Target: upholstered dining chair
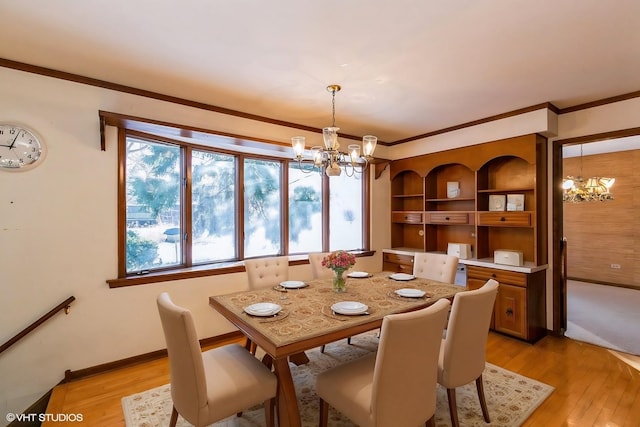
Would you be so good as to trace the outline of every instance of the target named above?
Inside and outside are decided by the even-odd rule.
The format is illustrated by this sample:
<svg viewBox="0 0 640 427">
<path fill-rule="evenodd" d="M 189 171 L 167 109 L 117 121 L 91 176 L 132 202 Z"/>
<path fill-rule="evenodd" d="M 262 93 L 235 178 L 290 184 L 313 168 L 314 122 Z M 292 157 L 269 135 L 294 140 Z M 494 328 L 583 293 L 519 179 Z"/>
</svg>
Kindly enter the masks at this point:
<svg viewBox="0 0 640 427">
<path fill-rule="evenodd" d="M 424 252 L 416 252 L 414 258 L 413 275 L 420 278 L 429 279 L 450 284 L 454 284 L 459 258 L 452 255 Z"/>
<path fill-rule="evenodd" d="M 274 426 L 274 413 L 277 384 L 276 376 L 265 366 L 244 348 L 237 344 L 230 344 L 203 352 L 200 347 L 191 312 L 174 304 L 166 292 L 157 296 L 157 304 L 167 347 L 170 369 L 171 393 L 173 404 L 170 426 L 175 427 L 179 414 L 190 423 L 197 427 L 211 424 L 263 402 L 265 409 L 265 419 L 268 426 Z"/>
<path fill-rule="evenodd" d="M 490 279 L 480 289 L 456 293 L 454 298 L 448 322 L 446 336 L 442 342 L 438 365 L 438 383 L 447 389 L 449 408 L 452 426 L 457 427 L 458 423 L 456 397 L 455 389 L 475 380 L 483 416 L 486 422 L 490 424 L 490 418 L 485 400 L 482 376 L 485 366 L 486 345 L 490 322 L 499 285 L 497 281 Z"/>
<path fill-rule="evenodd" d="M 433 417 L 436 409 L 437 369 L 437 361 L 441 343 L 442 333 L 445 325 L 450 304 L 448 300 L 441 299 L 429 307 L 411 312 L 385 316 L 383 320 L 379 344 L 377 352 L 343 364 L 319 374 L 316 381 L 316 388 L 320 401 L 320 427 L 327 427 L 329 405 L 335 408 L 361 427 L 374 426 L 417 426 L 423 423 L 427 426 L 435 425 Z"/>
<path fill-rule="evenodd" d="M 246 259 L 244 263 L 247 274 L 249 288 L 253 290 L 263 289 L 275 286 L 284 281 L 287 281 L 289 277 L 289 261 L 287 256 L 276 256 L 274 257 L 269 257 L 250 259 Z M 252 354 L 256 354 L 257 346 L 247 338 L 246 346 Z"/>
<path fill-rule="evenodd" d="M 311 267 L 312 275 L 314 279 L 332 279 L 334 272 L 330 269 L 322 266 L 322 262 L 323 258 L 329 254 L 329 252 L 318 252 L 314 253 L 309 253 L 309 263 Z"/>
<path fill-rule="evenodd" d="M 313 279 L 329 279 L 333 278 L 334 272 L 330 269 L 322 266 L 322 262 L 323 258 L 329 254 L 329 252 L 318 252 L 314 253 L 309 253 L 309 263 L 311 267 Z M 325 345 L 321 345 L 321 353 L 325 353 Z M 351 345 L 351 337 L 347 337 L 347 343 Z"/>
<path fill-rule="evenodd" d="M 277 256 L 275 257 L 268 257 L 252 259 L 246 259 L 244 262 L 250 289 L 262 289 L 274 286 L 284 281 L 287 281 L 289 277 L 289 261 L 287 256 Z"/>
</svg>

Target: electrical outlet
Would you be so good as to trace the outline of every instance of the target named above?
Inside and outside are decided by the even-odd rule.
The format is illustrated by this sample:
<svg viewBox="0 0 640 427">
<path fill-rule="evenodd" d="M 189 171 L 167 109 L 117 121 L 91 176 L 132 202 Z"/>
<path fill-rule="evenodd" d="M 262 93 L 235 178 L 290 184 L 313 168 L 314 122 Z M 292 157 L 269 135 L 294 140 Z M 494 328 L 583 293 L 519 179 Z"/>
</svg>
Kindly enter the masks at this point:
<svg viewBox="0 0 640 427">
<path fill-rule="evenodd" d="M 612 269 L 621 269 L 621 265 L 619 264 L 614 264 L 616 263 L 610 265 L 611 270 Z"/>
</svg>

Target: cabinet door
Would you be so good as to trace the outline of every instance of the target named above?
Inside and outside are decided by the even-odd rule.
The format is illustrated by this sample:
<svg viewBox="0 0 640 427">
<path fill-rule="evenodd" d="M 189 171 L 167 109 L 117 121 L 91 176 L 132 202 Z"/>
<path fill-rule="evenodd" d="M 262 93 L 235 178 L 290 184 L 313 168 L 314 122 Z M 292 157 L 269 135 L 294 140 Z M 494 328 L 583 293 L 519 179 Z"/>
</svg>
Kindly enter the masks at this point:
<svg viewBox="0 0 640 427">
<path fill-rule="evenodd" d="M 496 300 L 494 316 L 495 316 L 495 330 L 519 337 L 523 339 L 527 339 L 526 318 L 526 288 L 508 285 L 500 284 Z"/>
</svg>

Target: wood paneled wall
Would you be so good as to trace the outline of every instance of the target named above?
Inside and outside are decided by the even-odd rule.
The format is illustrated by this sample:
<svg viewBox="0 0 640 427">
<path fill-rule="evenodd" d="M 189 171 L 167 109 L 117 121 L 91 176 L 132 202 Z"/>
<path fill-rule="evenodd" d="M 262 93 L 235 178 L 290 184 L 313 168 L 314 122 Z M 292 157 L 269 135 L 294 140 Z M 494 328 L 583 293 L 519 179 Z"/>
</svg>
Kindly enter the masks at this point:
<svg viewBox="0 0 640 427">
<path fill-rule="evenodd" d="M 568 277 L 610 284 L 616 284 L 640 289 L 640 170 L 637 165 L 640 164 L 640 150 L 617 152 L 582 157 L 582 174 L 580 170 L 580 157 L 563 159 L 563 175 L 581 175 L 586 178 L 593 176 L 613 177 L 617 179 L 611 190 L 615 200 L 602 202 L 564 203 L 563 227 L 568 243 Z M 620 264 L 620 269 L 612 268 L 612 264 Z"/>
</svg>

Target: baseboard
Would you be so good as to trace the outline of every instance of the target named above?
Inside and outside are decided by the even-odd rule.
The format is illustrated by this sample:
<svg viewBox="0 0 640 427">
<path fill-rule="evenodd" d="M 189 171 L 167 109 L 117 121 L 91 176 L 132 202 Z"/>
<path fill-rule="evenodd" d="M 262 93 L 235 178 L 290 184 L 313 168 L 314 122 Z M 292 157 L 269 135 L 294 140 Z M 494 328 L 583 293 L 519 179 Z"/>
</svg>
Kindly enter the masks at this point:
<svg viewBox="0 0 640 427">
<path fill-rule="evenodd" d="M 64 379 L 62 383 L 73 381 L 83 378 L 131 366 L 156 360 L 162 358 L 167 357 L 167 350 L 163 349 L 135 356 L 124 359 L 74 371 L 69 370 L 65 371 Z M 235 331 L 229 333 L 200 340 L 201 348 L 219 345 L 225 342 L 239 340 L 245 336 L 239 331 Z"/>
<path fill-rule="evenodd" d="M 617 287 L 630 289 L 634 289 L 638 290 L 639 288 L 636 286 L 629 285 L 610 282 L 598 281 L 590 279 L 574 277 L 569 277 L 568 275 L 567 280 L 569 280 L 578 281 L 588 283 L 603 285 Z"/>
</svg>

